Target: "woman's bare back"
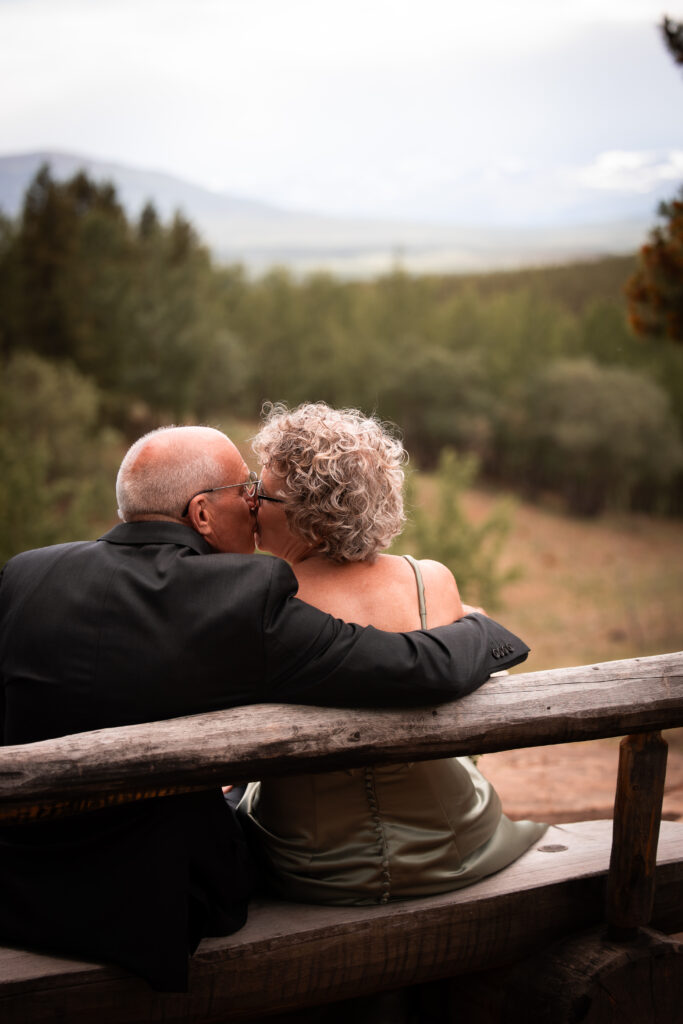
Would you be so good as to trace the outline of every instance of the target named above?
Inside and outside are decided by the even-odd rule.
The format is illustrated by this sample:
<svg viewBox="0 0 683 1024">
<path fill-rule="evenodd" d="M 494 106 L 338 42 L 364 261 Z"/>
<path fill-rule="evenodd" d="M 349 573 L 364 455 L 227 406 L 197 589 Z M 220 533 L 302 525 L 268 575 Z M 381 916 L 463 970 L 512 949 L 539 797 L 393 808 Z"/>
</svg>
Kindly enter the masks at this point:
<svg viewBox="0 0 683 1024">
<path fill-rule="evenodd" d="M 421 628 L 415 571 L 407 560 L 399 556 L 381 555 L 373 563 L 363 562 L 337 564 L 322 556 L 313 556 L 292 566 L 299 582 L 298 596 L 303 600 L 345 621 L 374 626 L 384 631 L 409 631 Z M 428 627 L 449 624 L 464 614 L 456 582 L 450 571 L 442 563 L 422 559 L 419 563 L 424 585 Z"/>
</svg>

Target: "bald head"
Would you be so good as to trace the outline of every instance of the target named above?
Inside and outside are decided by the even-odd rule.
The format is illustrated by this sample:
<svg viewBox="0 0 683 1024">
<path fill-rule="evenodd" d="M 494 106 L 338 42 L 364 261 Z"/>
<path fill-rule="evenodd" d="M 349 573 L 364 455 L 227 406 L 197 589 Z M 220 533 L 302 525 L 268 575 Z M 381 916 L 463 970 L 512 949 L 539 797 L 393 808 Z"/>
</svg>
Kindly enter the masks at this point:
<svg viewBox="0 0 683 1024">
<path fill-rule="evenodd" d="M 214 428 L 198 426 L 162 428 L 145 435 L 133 444 L 122 461 L 117 478 L 116 491 L 120 519 L 127 521 L 149 515 L 161 515 L 180 520 L 182 512 L 191 496 L 201 490 L 220 486 L 226 483 L 226 459 L 233 463 L 237 450 L 227 436 Z"/>
</svg>

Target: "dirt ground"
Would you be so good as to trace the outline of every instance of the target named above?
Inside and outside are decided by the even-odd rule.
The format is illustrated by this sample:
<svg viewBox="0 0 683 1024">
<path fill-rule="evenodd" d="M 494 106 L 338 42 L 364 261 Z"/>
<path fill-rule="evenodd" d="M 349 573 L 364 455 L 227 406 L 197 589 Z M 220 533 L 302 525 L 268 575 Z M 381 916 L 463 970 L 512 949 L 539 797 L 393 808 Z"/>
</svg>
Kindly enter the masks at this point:
<svg viewBox="0 0 683 1024">
<path fill-rule="evenodd" d="M 502 607 L 487 610 L 528 643 L 532 653 L 521 671 L 534 671 L 664 653 L 683 649 L 683 522 L 640 515 L 607 515 L 595 520 L 576 519 L 549 508 L 518 501 L 512 517 L 513 526 L 502 560 L 504 567 L 517 567 L 521 577 L 504 589 Z M 475 522 L 490 513 L 499 495 L 476 490 L 468 496 L 467 507 Z"/>
<path fill-rule="evenodd" d="M 527 662 L 514 671 L 529 672 L 568 665 L 578 665 L 678 650 L 683 647 L 683 522 L 639 515 L 605 516 L 593 521 L 572 518 L 552 509 L 517 501 L 504 563 L 521 567 L 520 579 L 505 589 L 503 607 L 493 614 L 528 642 L 533 651 Z M 612 739 L 501 752 L 482 757 L 478 766 L 494 784 L 510 817 L 526 817 L 551 823 L 612 817 L 618 758 L 619 739 Z M 663 813 L 667 819 L 683 820 L 683 728 L 668 732 L 669 751 Z M 468 496 L 468 510 L 475 520 L 488 515 L 499 496 L 476 490 Z"/>
<path fill-rule="evenodd" d="M 610 739 L 507 751 L 482 756 L 477 765 L 500 793 L 505 812 L 513 819 L 528 818 L 553 824 L 580 820 L 612 818 L 619 751 L 619 739 Z M 669 746 L 663 810 L 663 817 L 670 820 L 683 820 L 683 729 L 664 734 Z"/>
</svg>

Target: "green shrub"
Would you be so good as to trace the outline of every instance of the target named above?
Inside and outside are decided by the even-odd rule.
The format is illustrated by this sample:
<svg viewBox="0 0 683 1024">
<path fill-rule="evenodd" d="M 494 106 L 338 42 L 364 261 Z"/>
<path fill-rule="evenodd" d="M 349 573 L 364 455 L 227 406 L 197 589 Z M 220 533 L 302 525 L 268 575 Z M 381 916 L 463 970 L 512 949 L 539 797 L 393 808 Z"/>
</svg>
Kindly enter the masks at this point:
<svg viewBox="0 0 683 1024">
<path fill-rule="evenodd" d="M 55 364 L 29 353 L 19 353 L 4 365 L 0 379 L 0 473 L 6 498 L 0 507 L 0 564 L 19 551 L 33 547 L 91 536 L 115 517 L 114 479 L 120 455 L 120 438 L 112 431 L 98 427 L 99 393 L 93 384 L 68 365 Z"/>
<path fill-rule="evenodd" d="M 556 361 L 530 381 L 525 410 L 525 426 L 520 432 L 520 443 L 525 449 L 530 480 L 536 487 L 557 489 L 563 493 L 571 511 L 592 516 L 607 507 L 629 509 L 636 488 L 648 487 L 664 496 L 666 487 L 683 465 L 683 448 L 678 428 L 670 409 L 667 395 L 656 383 L 628 369 L 600 366 L 588 359 Z"/>
<path fill-rule="evenodd" d="M 464 509 L 463 496 L 472 485 L 478 472 L 478 461 L 472 456 L 459 457 L 452 449 L 447 448 L 442 453 L 434 480 L 436 495 L 428 507 L 416 503 L 414 483 L 410 479 L 407 494 L 408 525 L 394 549 L 400 552 L 410 553 L 420 558 L 431 558 L 448 566 L 454 574 L 463 600 L 470 604 L 481 605 L 487 610 L 495 609 L 501 602 L 501 592 L 506 584 L 519 577 L 520 571 L 517 567 L 501 569 L 500 562 L 504 546 L 512 526 L 513 504 L 508 501 L 500 501 L 482 522 L 476 524 Z"/>
</svg>

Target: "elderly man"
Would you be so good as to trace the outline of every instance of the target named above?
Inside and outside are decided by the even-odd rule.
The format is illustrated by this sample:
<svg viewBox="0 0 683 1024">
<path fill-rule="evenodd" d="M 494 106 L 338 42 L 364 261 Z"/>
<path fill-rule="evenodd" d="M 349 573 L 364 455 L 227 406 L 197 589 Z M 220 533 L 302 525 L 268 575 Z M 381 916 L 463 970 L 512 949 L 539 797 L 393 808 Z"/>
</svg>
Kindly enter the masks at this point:
<svg viewBox="0 0 683 1024">
<path fill-rule="evenodd" d="M 253 555 L 253 478 L 234 444 L 222 433 L 207 427 L 164 428 L 138 440 L 124 457 L 117 480 L 119 514 L 123 521 L 98 541 L 63 544 L 17 555 L 4 568 L 0 590 L 0 734 L 4 744 L 25 743 L 87 730 L 137 723 L 265 701 L 344 706 L 395 706 L 452 700 L 478 687 L 492 672 L 523 661 L 528 651 L 522 641 L 485 616 L 473 614 L 448 627 L 406 634 L 392 634 L 346 624 L 296 600 L 296 581 L 285 561 Z M 227 934 L 243 925 L 250 888 L 249 863 L 235 817 L 218 790 L 93 811 L 84 816 L 0 829 L 0 939 L 116 962 L 145 976 L 156 988 L 176 990 L 186 986 L 187 956 L 205 935 Z"/>
</svg>

